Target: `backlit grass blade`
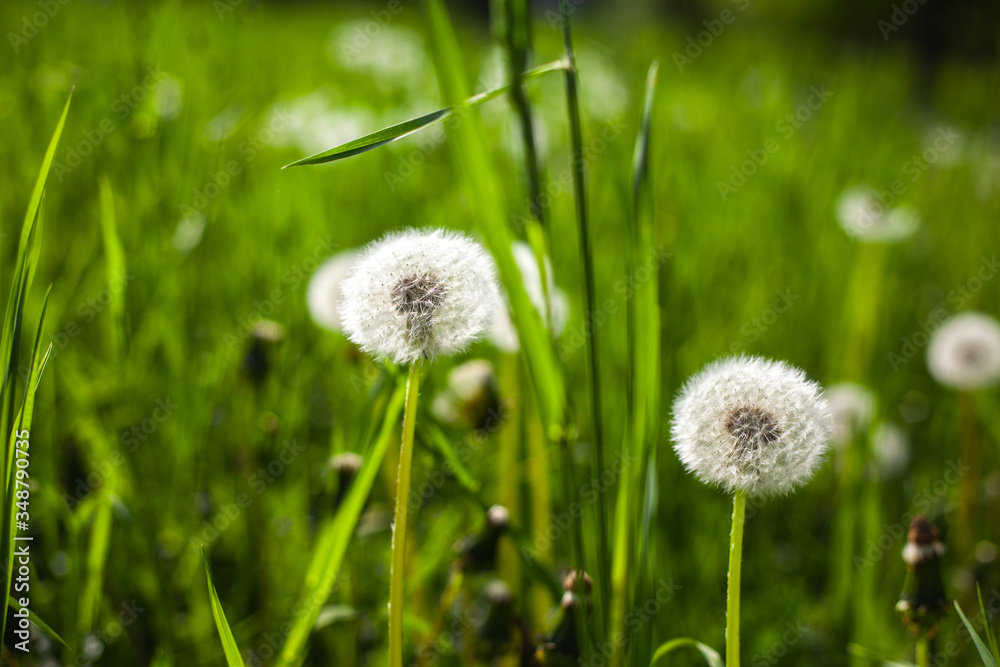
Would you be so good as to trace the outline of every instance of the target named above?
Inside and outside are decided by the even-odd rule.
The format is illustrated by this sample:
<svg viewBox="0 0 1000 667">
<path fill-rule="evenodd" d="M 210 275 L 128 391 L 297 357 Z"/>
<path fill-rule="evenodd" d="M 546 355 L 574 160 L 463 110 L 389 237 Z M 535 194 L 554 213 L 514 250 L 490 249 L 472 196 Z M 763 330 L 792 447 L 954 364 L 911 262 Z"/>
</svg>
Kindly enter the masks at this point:
<svg viewBox="0 0 1000 667">
<path fill-rule="evenodd" d="M 104 567 L 107 560 L 112 528 L 113 506 L 110 489 L 102 490 L 91 527 L 85 567 L 86 576 L 83 590 L 80 596 L 79 607 L 78 627 L 81 637 L 94 629 L 94 624 L 100 609 L 104 584 Z M 113 489 L 114 483 L 107 479 L 106 483 Z"/>
<path fill-rule="evenodd" d="M 29 620 L 41 630 L 45 635 L 61 644 L 69 650 L 70 647 L 61 636 L 57 633 L 46 623 L 33 612 L 29 609 L 27 613 Z M 8 606 L 12 608 L 17 612 L 23 608 L 18 599 L 9 595 L 8 602 Z"/>
<path fill-rule="evenodd" d="M 963 612 L 957 601 L 954 601 L 954 606 L 963 624 L 965 625 L 985 667 L 997 667 L 998 663 L 991 653 L 990 649 L 982 639 Z M 989 632 L 988 627 L 983 630 Z"/>
<path fill-rule="evenodd" d="M 209 564 L 204 547 L 202 547 L 203 560 L 212 611 L 215 622 L 222 644 L 227 663 L 231 667 L 245 667 L 241 654 L 226 617 L 215 587 L 213 583 Z"/>
<path fill-rule="evenodd" d="M 639 536 L 649 529 L 641 523 L 648 515 L 640 493 L 647 487 L 647 474 L 650 456 L 659 436 L 661 383 L 660 354 L 660 316 L 658 286 L 654 269 L 651 277 L 643 282 L 635 281 L 634 291 L 626 306 L 628 349 L 627 417 L 625 440 L 631 459 L 638 462 L 627 471 L 628 479 L 618 486 L 612 565 L 611 631 L 627 631 L 624 624 L 630 598 L 640 588 L 637 584 L 643 577 L 636 567 L 648 558 Z M 655 242 L 656 232 L 649 181 L 650 130 L 658 67 L 655 61 L 649 68 L 640 127 L 636 140 L 633 161 L 633 196 L 626 236 L 628 272 L 630 276 L 638 276 Z M 631 643 L 628 650 L 639 650 L 649 634 L 645 632 Z M 611 658 L 611 665 L 624 664 L 624 651 L 618 651 Z"/>
<path fill-rule="evenodd" d="M 515 324 L 548 437 L 555 440 L 562 434 L 565 406 L 565 388 L 563 376 L 547 331 L 525 292 L 521 275 L 514 261 L 511 246 L 514 237 L 503 212 L 506 208 L 501 186 L 489 158 L 490 154 L 481 122 L 469 108 L 461 120 L 451 126 L 452 147 L 468 202 L 475 202 L 474 218 L 485 243 L 493 255 L 510 303 Z M 443 4 L 438 0 L 426 0 L 425 5 L 439 81 L 446 102 L 454 102 L 463 98 L 468 86 L 453 28 Z M 550 64 L 552 69 L 561 69 L 566 66 L 561 62 Z"/>
<path fill-rule="evenodd" d="M 364 456 L 364 462 L 347 495 L 334 517 L 321 528 L 306 576 L 303 588 L 304 596 L 296 605 L 295 618 L 287 639 L 276 662 L 276 667 L 299 667 L 305 658 L 307 642 L 318 617 L 332 590 L 351 539 L 400 417 L 405 397 L 405 384 L 400 384 L 392 396 L 386 410 L 381 431 Z"/>
<path fill-rule="evenodd" d="M 11 581 L 13 569 L 15 542 L 14 538 L 18 529 L 15 522 L 17 488 L 26 488 L 30 480 L 30 471 L 25 479 L 17 479 L 16 471 L 21 469 L 14 465 L 17 440 L 26 439 L 29 444 L 25 451 L 29 461 L 31 456 L 30 437 L 35 395 L 40 379 L 52 349 L 51 342 L 43 354 L 41 350 L 48 299 L 51 290 L 51 286 L 46 293 L 39 319 L 29 372 L 25 385 L 24 395 L 15 428 L 7 442 L 6 465 L 7 474 L 3 526 L 3 537 L 5 553 L 4 572 L 6 577 L 4 581 Z M 8 607 L 4 604 L 0 617 L 0 628 L 6 628 Z"/>
<path fill-rule="evenodd" d="M 991 655 L 1000 663 L 1000 647 L 998 647 L 996 635 L 991 629 L 990 616 L 984 604 L 980 587 L 977 583 L 977 596 L 983 624 L 983 631 L 986 636 Z"/>
<path fill-rule="evenodd" d="M 676 638 L 665 643 L 660 646 L 653 655 L 649 664 L 652 666 L 665 656 L 677 650 L 684 648 L 696 648 L 707 664 L 711 667 L 725 667 L 720 654 L 710 647 L 702 643 L 690 638 Z"/>
<path fill-rule="evenodd" d="M 302 159 L 287 165 L 282 168 L 322 164 L 358 155 L 385 145 L 444 120 L 456 112 L 459 106 L 474 107 L 500 96 L 509 89 L 509 83 L 493 89 L 470 97 L 459 105 L 450 106 L 372 133 L 328 150 Z M 552 62 L 534 69 L 524 75 L 524 79 L 532 79 L 563 68 L 563 60 Z"/>
<path fill-rule="evenodd" d="M 100 195 L 100 216 L 102 236 L 105 253 L 106 275 L 109 286 L 122 285 L 126 278 L 125 254 L 118 232 L 114 206 L 114 195 L 108 178 L 105 174 L 99 179 Z M 125 325 L 125 289 L 111 289 L 109 306 L 110 318 L 110 337 L 115 363 L 119 365 L 119 372 L 124 353 Z"/>
</svg>

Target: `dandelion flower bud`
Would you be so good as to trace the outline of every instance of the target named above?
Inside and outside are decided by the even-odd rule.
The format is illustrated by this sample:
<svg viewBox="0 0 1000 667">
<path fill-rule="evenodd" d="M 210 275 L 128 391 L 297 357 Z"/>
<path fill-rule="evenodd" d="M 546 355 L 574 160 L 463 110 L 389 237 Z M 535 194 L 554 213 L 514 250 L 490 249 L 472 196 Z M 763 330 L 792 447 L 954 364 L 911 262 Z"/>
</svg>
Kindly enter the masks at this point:
<svg viewBox="0 0 1000 667">
<path fill-rule="evenodd" d="M 821 464 L 832 428 L 831 411 L 817 384 L 808 380 L 803 372 L 784 363 L 756 357 L 740 356 L 725 359 L 712 363 L 688 381 L 675 402 L 672 435 L 678 455 L 685 467 L 703 481 L 723 488 L 730 493 L 741 491 L 752 497 L 767 497 L 787 494 L 807 481 Z"/>
<path fill-rule="evenodd" d="M 920 217 L 915 209 L 905 206 L 889 209 L 878 199 L 876 191 L 867 185 L 847 190 L 839 198 L 836 211 L 838 222 L 848 235 L 862 242 L 877 243 L 899 242 L 911 236 L 919 226 Z"/>
<path fill-rule="evenodd" d="M 947 601 L 940 569 L 940 559 L 944 552 L 944 545 L 940 542 L 938 530 L 923 516 L 918 515 L 912 520 L 907 542 L 902 554 L 903 558 L 907 565 L 907 573 L 900 599 L 896 607 L 908 629 L 915 634 L 922 632 L 933 634 L 939 619 L 946 611 Z"/>
<path fill-rule="evenodd" d="M 460 352 L 486 331 L 499 307 L 500 299 L 493 260 L 479 244 L 460 234 L 440 229 L 423 231 L 411 229 L 389 235 L 367 247 L 341 287 L 343 300 L 340 311 L 343 327 L 348 337 L 364 351 L 400 364 L 408 364 L 423 358 L 431 359 Z"/>
<path fill-rule="evenodd" d="M 971 391 L 995 385 L 1000 377 L 1000 323 L 990 316 L 976 312 L 967 312 L 953 316 L 935 332 L 928 347 L 927 362 L 931 375 L 941 384 L 962 390 Z"/>
<path fill-rule="evenodd" d="M 545 294 L 536 256 L 532 248 L 524 242 L 518 241 L 512 244 L 512 253 L 523 282 L 524 288 L 531 304 L 544 321 L 546 317 Z M 548 294 L 548 308 L 555 336 L 559 336 L 566 327 L 569 317 L 569 303 L 566 294 L 556 286 L 550 261 L 545 257 L 546 286 Z M 489 341 L 498 349 L 507 353 L 516 353 L 519 349 L 519 339 L 507 307 L 504 303 L 499 309 L 488 334 Z"/>
<path fill-rule="evenodd" d="M 284 329 L 282 325 L 270 320 L 260 320 L 254 324 L 251 334 L 251 341 L 242 363 L 243 370 L 247 378 L 255 385 L 261 384 L 266 378 L 271 366 L 270 351 L 284 338 Z"/>
<path fill-rule="evenodd" d="M 341 292 L 341 283 L 346 278 L 357 258 L 357 251 L 352 249 L 335 254 L 323 262 L 314 272 L 309 281 L 307 289 L 307 304 L 310 315 L 316 324 L 331 331 L 339 333 L 342 329 L 339 307 L 342 299 Z"/>
</svg>

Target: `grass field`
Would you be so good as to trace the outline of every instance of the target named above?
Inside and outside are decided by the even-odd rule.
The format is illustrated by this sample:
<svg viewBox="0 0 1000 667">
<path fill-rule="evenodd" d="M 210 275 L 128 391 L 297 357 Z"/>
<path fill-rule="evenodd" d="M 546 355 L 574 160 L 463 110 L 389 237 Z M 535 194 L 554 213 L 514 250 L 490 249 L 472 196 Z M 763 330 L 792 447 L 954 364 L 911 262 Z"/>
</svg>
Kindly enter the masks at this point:
<svg viewBox="0 0 1000 667">
<path fill-rule="evenodd" d="M 748 666 L 874 664 L 848 654 L 851 643 L 901 663 L 914 661 L 913 644 L 894 608 L 907 570 L 901 556 L 911 515 L 925 513 L 943 533 L 945 588 L 972 619 L 978 582 L 987 606 L 1000 607 L 1000 402 L 995 390 L 962 394 L 939 385 L 926 369 L 927 332 L 965 309 L 1000 315 L 996 252 L 1000 238 L 1000 147 L 997 66 L 945 60 L 929 71 L 892 35 L 878 51 L 770 27 L 747 2 L 721 3 L 735 19 L 695 50 L 701 29 L 583 9 L 572 16 L 580 84 L 596 310 L 587 323 L 563 71 L 526 83 L 536 125 L 547 242 L 557 283 L 570 299 L 569 324 L 551 347 L 564 385 L 565 431 L 546 430 L 533 359 L 477 343 L 464 355 L 425 365 L 420 394 L 428 409 L 456 364 L 477 357 L 493 362 L 508 420 L 483 439 L 420 413 L 414 462 L 404 620 L 406 665 L 430 635 L 445 590 L 459 590 L 436 650 L 419 664 L 470 664 L 477 645 L 459 630 L 482 609 L 470 603 L 493 577 L 504 579 L 531 634 L 544 634 L 553 618 L 565 569 L 585 565 L 594 580 L 593 641 L 584 664 L 604 665 L 600 645 L 613 639 L 609 612 L 613 553 L 601 550 L 600 511 L 611 540 L 627 522 L 626 644 L 612 650 L 611 664 L 647 665 L 655 646 L 688 635 L 723 652 L 730 498 L 684 471 L 670 443 L 671 402 L 687 378 L 714 359 L 741 352 L 786 360 L 826 387 L 846 380 L 868 386 L 878 398 L 869 429 L 831 453 L 815 478 L 795 494 L 750 507 L 743 550 L 742 655 Z M 31 608 L 69 647 L 35 634 L 28 656 L 16 649 L 10 612 L 4 649 L 10 665 L 224 665 L 201 547 L 245 664 L 376 665 L 386 661 L 392 529 L 400 414 L 389 409 L 406 369 L 385 369 L 309 318 L 305 285 L 321 260 L 402 227 L 448 227 L 480 237 L 497 220 L 523 236 L 530 203 L 516 113 L 507 95 L 480 106 L 488 152 L 477 157 L 500 188 L 493 199 L 475 199 L 474 174 L 455 147 L 452 121 L 341 162 L 280 170 L 290 162 L 445 106 L 431 47 L 440 48 L 417 2 L 364 5 L 161 2 L 157 3 L 3 2 L 0 18 L 6 37 L 0 73 L 0 273 L 6 291 L 14 277 L 20 227 L 50 137 L 72 89 L 72 102 L 46 185 L 38 266 L 25 311 L 22 355 L 28 355 L 49 283 L 45 336 L 53 345 L 37 394 L 31 431 Z M 838 197 L 863 183 L 920 213 L 918 231 L 898 244 L 864 244 L 849 237 L 836 221 Z M 338 480 L 328 461 L 345 450 L 367 455 L 380 432 L 390 440 L 358 525 L 337 523 Z M 451 579 L 455 542 L 482 528 L 486 506 L 506 504 L 514 531 L 501 539 L 498 570 Z M 633 161 L 648 66 L 660 62 L 650 127 L 648 237 L 630 247 Z M 507 80 L 486 21 L 455 13 L 466 83 L 479 92 Z M 318 625 L 308 627 L 308 650 L 287 663 L 277 660 L 317 583 L 315 552 L 353 534 L 329 597 L 317 601 Z M 654 380 L 649 457 L 636 458 L 630 376 Z M 982 663 L 953 611 L 943 619 L 934 648 L 950 666 Z M 534 20 L 535 66 L 561 58 L 560 28 L 543 9 Z M 637 354 L 627 316 L 637 297 L 657 304 L 660 321 Z M 600 421 L 592 408 L 587 354 L 593 331 L 599 344 Z M 883 421 L 897 425 L 906 441 L 888 464 L 875 435 Z M 264 317 L 284 326 L 281 343 L 254 342 L 253 325 Z M 668 655 L 659 664 L 705 664 L 696 650 Z M 616 514 L 623 484 L 639 494 L 626 515 Z M 441 462 L 450 442 L 462 460 L 457 473 Z M 603 423 L 603 468 L 596 465 L 595 423 Z M 519 665 L 516 642 L 498 665 Z"/>
</svg>

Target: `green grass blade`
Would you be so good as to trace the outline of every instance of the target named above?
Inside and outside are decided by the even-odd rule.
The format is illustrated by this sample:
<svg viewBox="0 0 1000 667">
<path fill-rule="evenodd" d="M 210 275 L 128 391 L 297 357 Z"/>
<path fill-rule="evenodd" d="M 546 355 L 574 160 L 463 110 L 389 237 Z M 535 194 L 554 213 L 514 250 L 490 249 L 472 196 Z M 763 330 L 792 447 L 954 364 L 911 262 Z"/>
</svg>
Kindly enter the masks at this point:
<svg viewBox="0 0 1000 667">
<path fill-rule="evenodd" d="M 35 613 L 29 609 L 27 613 L 29 620 L 41 630 L 47 636 L 63 645 L 67 649 L 71 648 L 61 636 L 57 633 Z M 16 598 L 9 596 L 8 601 L 8 606 L 12 608 L 17 612 L 24 608 Z"/>
<path fill-rule="evenodd" d="M 510 300 L 513 319 L 525 357 L 542 418 L 549 438 L 558 439 L 562 433 L 565 405 L 565 382 L 548 333 L 524 289 L 521 275 L 514 261 L 511 246 L 514 237 L 503 212 L 506 207 L 499 181 L 489 159 L 490 154 L 480 120 L 468 109 L 462 121 L 451 126 L 452 149 L 462 178 L 467 201 L 476 202 L 475 219 L 486 245 L 494 256 L 500 277 Z M 427 0 L 425 5 L 439 81 L 446 103 L 463 99 L 468 85 L 454 31 L 446 11 L 440 0 Z M 549 65 L 549 71 L 565 68 L 565 64 L 560 61 Z"/>
<path fill-rule="evenodd" d="M 992 630 L 989 615 L 984 604 L 980 587 L 977 582 L 977 593 L 980 611 L 983 622 L 984 633 L 987 639 L 991 653 L 996 661 L 1000 662 L 1000 650 L 998 647 L 996 636 Z"/>
<path fill-rule="evenodd" d="M 80 596 L 79 607 L 78 629 L 82 636 L 94 629 L 94 624 L 101 606 L 104 581 L 104 567 L 107 560 L 112 528 L 113 508 L 112 498 L 109 492 L 103 492 L 101 496 L 90 531 L 90 541 L 85 566 L 85 584 Z"/>
<path fill-rule="evenodd" d="M 653 655 L 649 664 L 652 666 L 663 657 L 677 650 L 690 647 L 697 649 L 710 667 L 725 667 L 720 654 L 710 647 L 702 643 L 690 638 L 676 638 L 665 643 L 660 646 Z"/>
<path fill-rule="evenodd" d="M 226 660 L 229 667 L 245 667 L 242 657 L 226 617 L 215 587 L 213 583 L 207 555 L 203 546 L 202 550 L 204 566 L 212 611 L 216 626 L 221 639 Z"/>
<path fill-rule="evenodd" d="M 328 150 L 299 160 L 287 165 L 282 169 L 291 167 L 324 164 L 361 154 L 393 142 L 444 120 L 456 112 L 456 106 L 450 106 L 377 131 Z M 470 97 L 458 106 L 474 107 L 500 96 L 510 88 L 508 83 L 494 89 Z M 564 68 L 563 61 L 559 60 L 536 68 L 524 74 L 524 79 L 532 79 Z"/>
<path fill-rule="evenodd" d="M 303 589 L 305 594 L 296 606 L 295 620 L 276 662 L 276 667 L 296 667 L 301 664 L 305 657 L 307 641 L 325 603 L 331 592 L 347 549 L 400 417 L 405 397 L 405 384 L 400 384 L 391 398 L 386 410 L 383 426 L 376 439 L 364 456 L 364 462 L 347 495 L 334 517 L 320 529 L 320 534 L 307 572 Z"/>
<path fill-rule="evenodd" d="M 991 654 L 989 647 L 983 641 L 963 612 L 957 601 L 955 601 L 954 606 L 962 622 L 968 631 L 977 649 L 985 667 L 997 667 L 997 662 Z"/>
<path fill-rule="evenodd" d="M 114 196 L 108 177 L 104 174 L 99 180 L 100 196 L 100 218 L 103 244 L 105 250 L 107 282 L 109 286 L 120 284 L 125 280 L 126 270 L 124 249 L 118 232 L 114 206 Z M 109 302 L 110 322 L 110 335 L 113 355 L 116 365 L 120 367 L 124 357 L 125 324 L 125 289 L 112 289 Z"/>
</svg>

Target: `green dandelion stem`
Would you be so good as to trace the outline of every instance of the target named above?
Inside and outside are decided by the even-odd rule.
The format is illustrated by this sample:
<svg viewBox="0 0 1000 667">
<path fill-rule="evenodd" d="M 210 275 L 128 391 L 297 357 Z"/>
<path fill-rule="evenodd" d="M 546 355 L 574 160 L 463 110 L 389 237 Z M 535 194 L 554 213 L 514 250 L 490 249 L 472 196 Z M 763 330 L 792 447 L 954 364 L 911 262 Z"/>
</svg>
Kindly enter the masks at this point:
<svg viewBox="0 0 1000 667">
<path fill-rule="evenodd" d="M 746 493 L 738 490 L 734 497 L 734 505 L 731 536 L 728 581 L 726 644 L 726 667 L 739 667 L 740 590 L 742 547 L 745 513 Z"/>
<path fill-rule="evenodd" d="M 407 500 L 409 493 L 414 443 L 414 435 L 420 368 L 420 361 L 410 364 L 404 412 L 402 440 L 399 462 L 392 546 L 389 615 L 389 667 L 402 667 L 404 572 L 405 568 L 406 534 L 408 511 Z"/>
<path fill-rule="evenodd" d="M 916 642 L 916 663 L 917 667 L 928 667 L 930 664 L 930 643 L 929 639 L 925 633 L 921 633 Z"/>
</svg>

